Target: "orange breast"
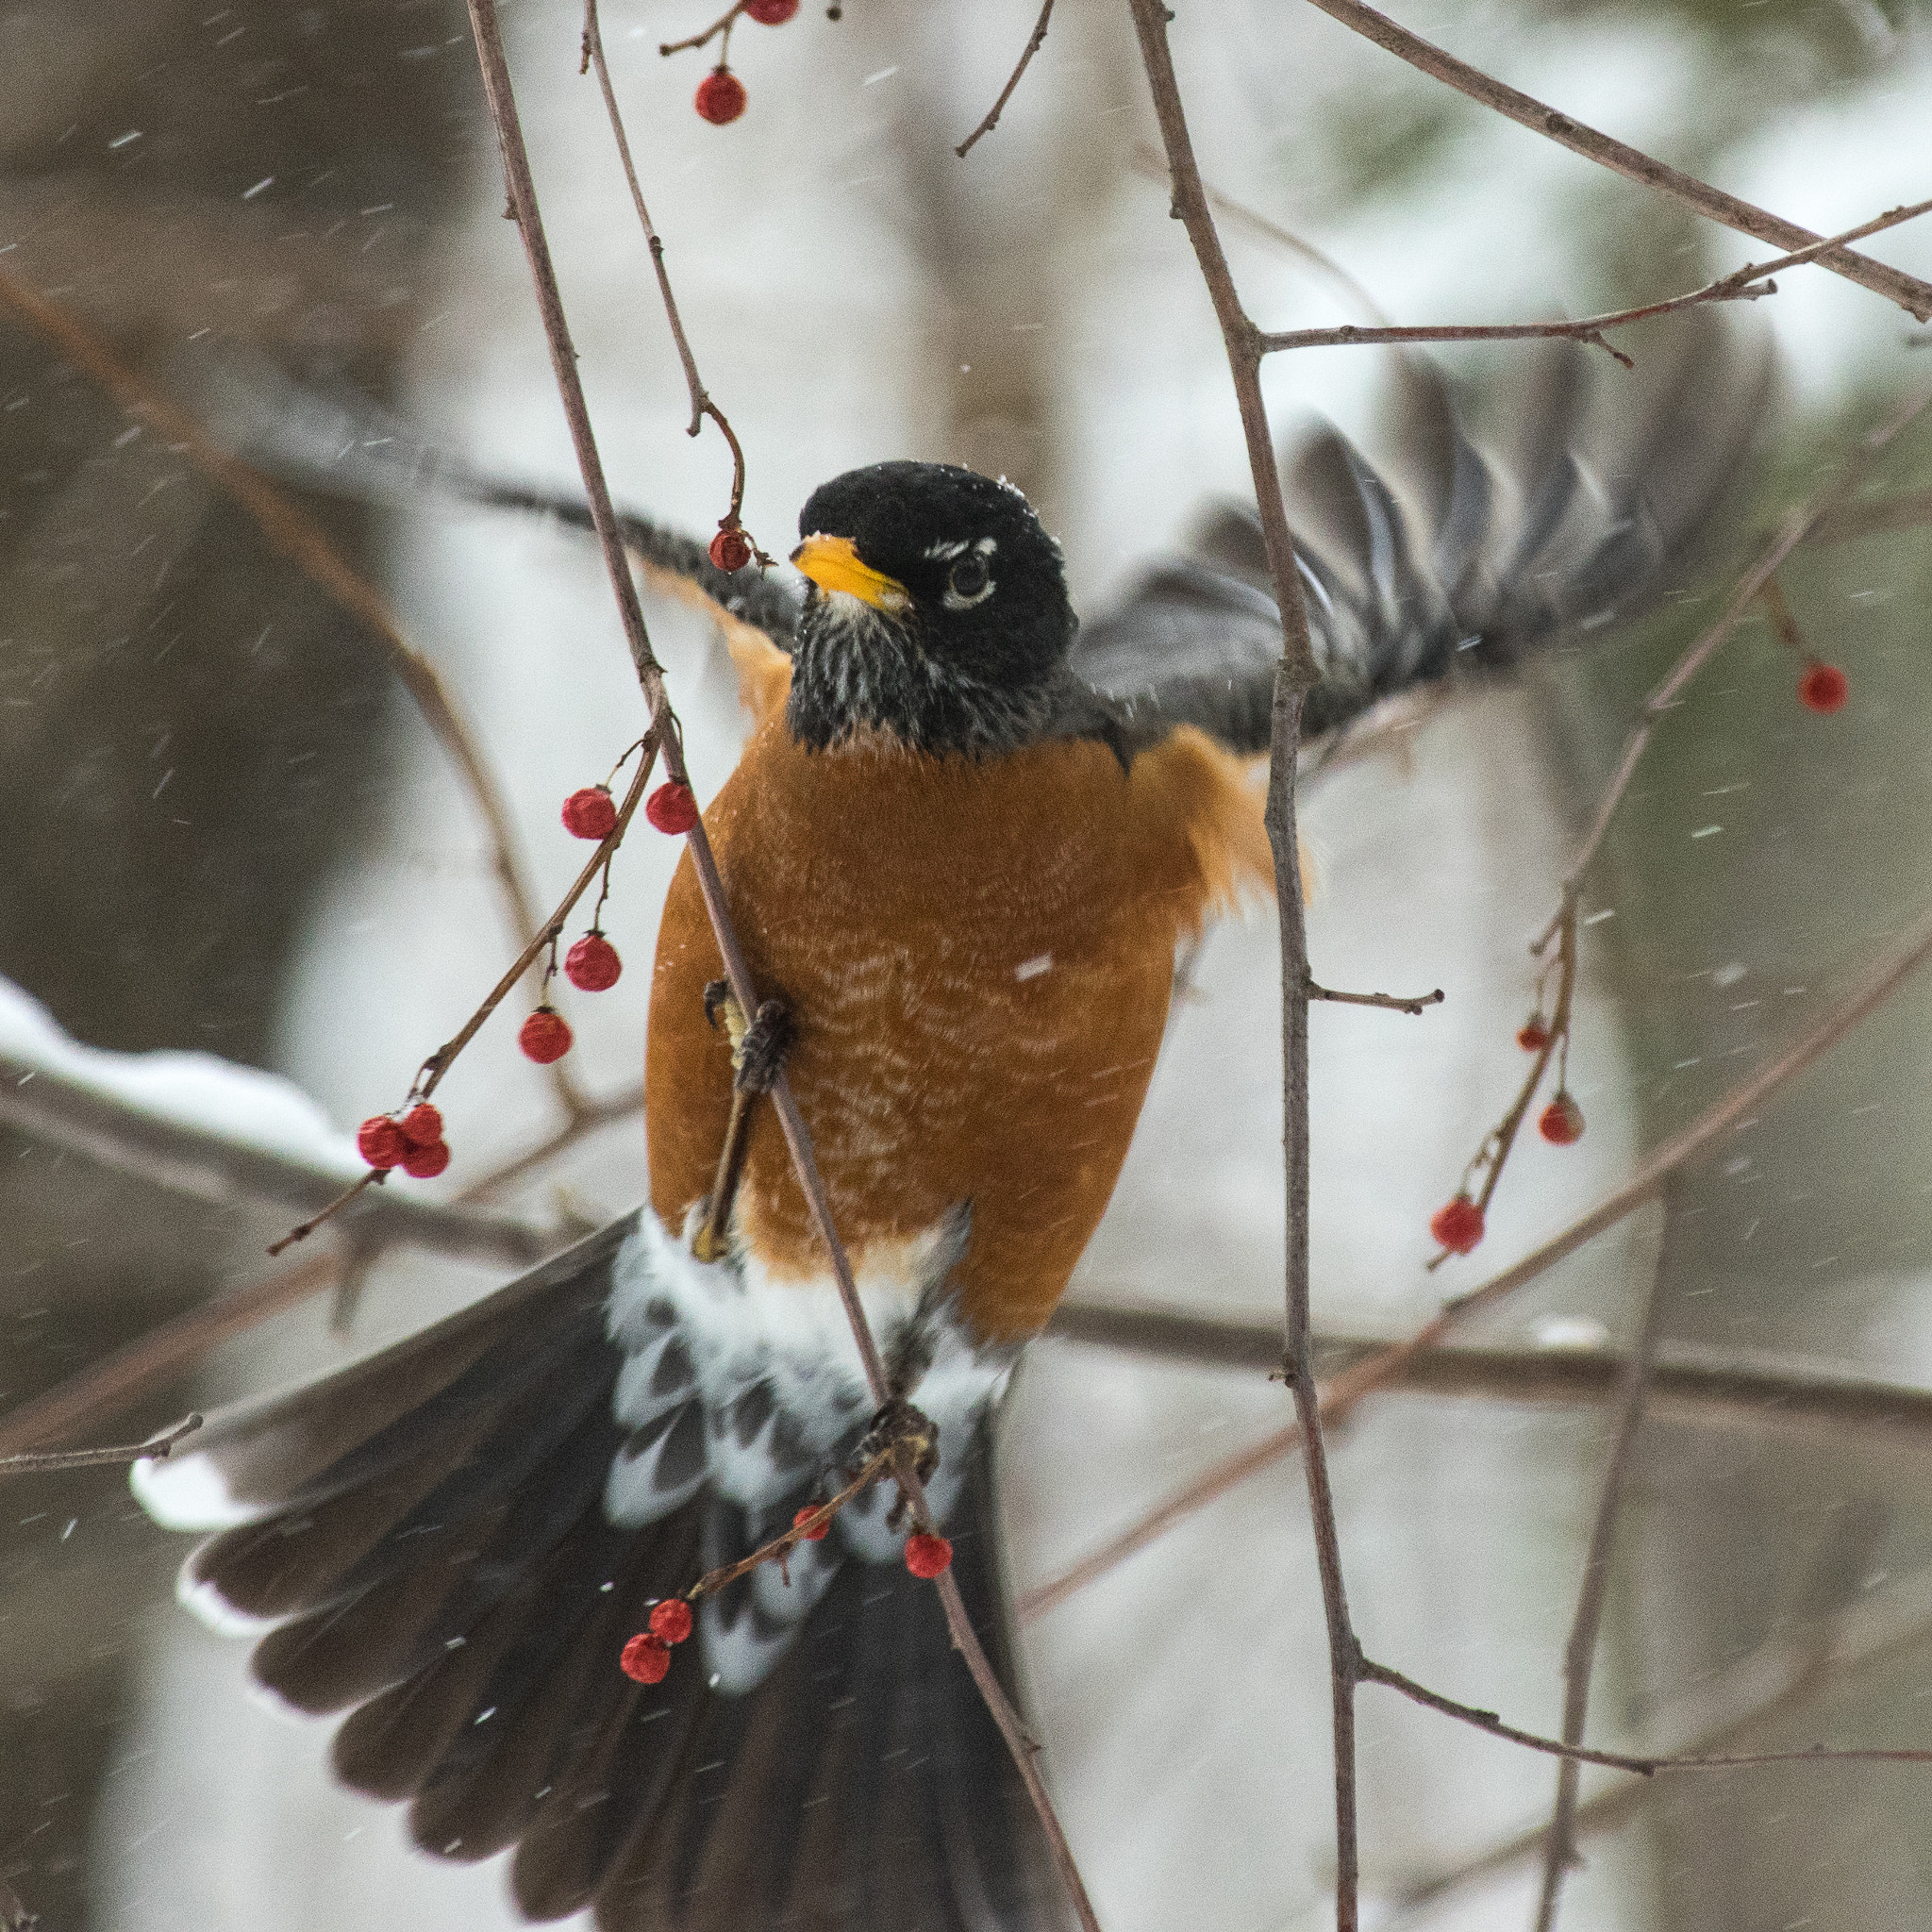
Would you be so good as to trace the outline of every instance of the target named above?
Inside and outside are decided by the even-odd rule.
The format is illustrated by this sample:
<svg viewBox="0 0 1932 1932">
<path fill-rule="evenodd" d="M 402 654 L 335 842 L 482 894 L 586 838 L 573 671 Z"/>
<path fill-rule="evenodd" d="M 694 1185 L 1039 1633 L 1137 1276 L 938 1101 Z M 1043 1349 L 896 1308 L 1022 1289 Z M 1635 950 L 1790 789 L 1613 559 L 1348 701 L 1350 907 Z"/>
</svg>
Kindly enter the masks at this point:
<svg viewBox="0 0 1932 1932">
<path fill-rule="evenodd" d="M 787 1072 L 815 1141 L 838 1226 L 860 1268 L 929 1233 L 952 1208 L 971 1207 L 970 1239 L 957 1275 L 963 1311 L 988 1340 L 1020 1337 L 1043 1326 L 1107 1203 L 1129 1142 L 1163 1031 L 1175 942 L 1266 858 L 1256 806 L 1230 761 L 1191 732 L 1138 759 L 1130 776 L 1099 743 L 1059 741 L 984 764 L 872 747 L 812 755 L 799 750 L 775 716 L 761 726 L 705 818 L 759 994 L 785 998 L 799 1026 Z M 703 1017 L 702 986 L 723 971 L 687 858 L 668 897 L 654 979 L 646 1082 L 653 1206 L 674 1231 L 710 1187 L 729 1105 L 729 1046 Z M 736 1232 L 775 1277 L 824 1276 L 825 1263 L 771 1107 L 756 1105 Z"/>
</svg>

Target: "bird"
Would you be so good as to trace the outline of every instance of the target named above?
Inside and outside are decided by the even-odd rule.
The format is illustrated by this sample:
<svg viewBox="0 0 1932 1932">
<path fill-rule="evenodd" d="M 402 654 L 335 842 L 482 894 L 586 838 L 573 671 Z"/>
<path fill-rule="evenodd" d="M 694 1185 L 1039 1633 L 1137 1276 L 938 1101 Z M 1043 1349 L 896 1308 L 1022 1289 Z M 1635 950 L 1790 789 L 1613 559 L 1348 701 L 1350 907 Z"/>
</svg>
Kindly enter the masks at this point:
<svg viewBox="0 0 1932 1932">
<path fill-rule="evenodd" d="M 829 1496 L 883 1424 L 773 1106 L 758 1091 L 780 1062 L 807 1124 L 900 1416 L 914 1414 L 931 1453 L 927 1496 L 969 1615 L 1009 1694 L 1021 1688 L 1000 1564 L 994 1420 L 1023 1347 L 1044 1328 L 1114 1189 L 1161 1044 L 1179 956 L 1211 921 L 1273 889 L 1256 783 L 1281 636 L 1252 510 L 1214 510 L 1190 554 L 1151 566 L 1109 616 L 1079 627 L 1058 545 L 1017 489 L 953 465 L 890 459 L 835 476 L 802 507 L 796 596 L 710 570 L 698 542 L 632 515 L 625 537 L 657 575 L 697 588 L 724 624 L 751 724 L 741 758 L 703 815 L 761 1008 L 719 1026 L 722 963 L 688 853 L 669 886 L 650 987 L 644 1093 L 649 1195 L 636 1210 L 454 1316 L 322 1381 L 220 1411 L 183 1451 L 135 1465 L 135 1492 L 159 1523 L 208 1535 L 183 1566 L 180 1595 L 218 1627 L 252 1636 L 254 1677 L 296 1711 L 338 1715 L 333 1768 L 357 1791 L 405 1805 L 416 1845 L 459 1862 L 508 1853 L 511 1897 L 531 1921 L 591 1910 L 604 1932 L 712 1932 L 766 1925 L 899 1932 L 1044 1932 L 1066 1919 L 1044 1838 L 998 1730 L 954 1649 L 937 1593 L 906 1567 L 904 1522 L 885 1481 L 842 1506 L 824 1536 L 697 1599 L 694 1637 L 656 1684 L 627 1678 L 619 1658 L 657 1605 L 760 1548 Z M 1653 600 L 1711 525 L 1761 413 L 1762 376 L 1703 331 L 1639 408 L 1594 407 L 1575 357 L 1553 358 L 1511 455 L 1486 456 L 1440 375 L 1411 363 L 1401 385 L 1412 480 L 1392 480 L 1332 428 L 1307 438 L 1286 466 L 1318 668 L 1306 730 L 1332 740 L 1388 699 L 1610 626 Z M 445 466 L 462 493 L 577 519 L 578 508 Z"/>
</svg>

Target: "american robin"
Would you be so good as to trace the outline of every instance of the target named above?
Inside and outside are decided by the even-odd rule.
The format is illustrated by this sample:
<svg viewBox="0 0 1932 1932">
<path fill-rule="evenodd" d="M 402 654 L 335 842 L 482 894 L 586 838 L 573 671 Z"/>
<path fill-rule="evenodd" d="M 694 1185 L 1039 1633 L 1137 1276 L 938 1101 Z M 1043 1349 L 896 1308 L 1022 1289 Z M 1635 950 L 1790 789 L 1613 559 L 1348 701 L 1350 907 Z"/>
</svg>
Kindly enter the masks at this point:
<svg viewBox="0 0 1932 1932">
<path fill-rule="evenodd" d="M 191 1454 L 137 1467 L 137 1492 L 162 1523 L 220 1531 L 189 1559 L 183 1590 L 220 1622 L 259 1629 L 254 1674 L 299 1711 L 345 1712 L 333 1758 L 348 1785 L 399 1802 L 425 1850 L 469 1861 L 512 1847 L 515 1902 L 535 1920 L 591 1907 L 608 1929 L 1038 1927 L 1060 1923 L 1056 1885 L 1011 1764 L 876 1489 L 842 1510 L 828 1536 L 700 1601 L 695 1645 L 653 1687 L 627 1681 L 618 1657 L 655 1602 L 763 1544 L 837 1480 L 875 1408 L 772 1108 L 740 1102 L 744 1139 L 719 1180 L 734 1108 L 734 1052 L 708 994 L 722 967 L 688 858 L 669 889 L 652 984 L 646 1084 L 648 1205 L 457 1316 L 322 1383 L 214 1418 Z M 731 630 L 753 728 L 740 763 L 704 814 L 754 981 L 789 1017 L 785 1062 L 895 1390 L 937 1427 L 931 1505 L 954 1542 L 959 1585 L 1002 1674 L 1012 1678 L 992 1509 L 990 1418 L 1022 1345 L 1043 1328 L 1114 1188 L 1163 1035 L 1177 948 L 1271 874 L 1247 755 L 1261 743 L 1279 626 L 1255 578 L 1252 529 L 1224 516 L 1200 559 L 1163 568 L 1078 645 L 1058 549 L 1017 491 L 962 469 L 889 461 L 837 477 L 805 505 L 794 560 L 809 587 L 791 631 L 768 603 Z M 1631 607 L 1705 518 L 1729 463 L 1685 443 L 1704 426 L 1666 408 L 1640 464 L 1595 488 L 1574 410 L 1544 428 L 1541 465 L 1500 477 L 1439 409 L 1435 496 L 1419 516 L 1339 437 L 1318 441 L 1301 471 L 1331 513 L 1298 535 L 1324 675 L 1310 708 L 1324 729 L 1468 655 L 1507 658 L 1579 619 Z"/>
</svg>

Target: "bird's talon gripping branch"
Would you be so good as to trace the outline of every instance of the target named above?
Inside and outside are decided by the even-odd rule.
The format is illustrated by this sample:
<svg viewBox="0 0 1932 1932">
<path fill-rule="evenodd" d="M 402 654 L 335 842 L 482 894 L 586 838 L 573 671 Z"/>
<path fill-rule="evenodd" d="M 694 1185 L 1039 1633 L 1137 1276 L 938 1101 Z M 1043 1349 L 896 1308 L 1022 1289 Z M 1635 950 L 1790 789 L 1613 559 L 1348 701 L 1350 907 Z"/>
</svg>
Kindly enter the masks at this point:
<svg viewBox="0 0 1932 1932">
<path fill-rule="evenodd" d="M 780 1074 L 796 1032 L 790 1009 L 781 1000 L 763 1000 L 749 1024 L 727 980 L 708 981 L 703 994 L 707 1021 L 715 1028 L 721 1015 L 731 1041 L 734 1073 L 731 1104 L 724 1142 L 704 1222 L 692 1243 L 692 1252 L 700 1261 L 716 1261 L 724 1254 L 730 1214 L 745 1159 L 751 1100 L 769 1091 Z"/>
</svg>

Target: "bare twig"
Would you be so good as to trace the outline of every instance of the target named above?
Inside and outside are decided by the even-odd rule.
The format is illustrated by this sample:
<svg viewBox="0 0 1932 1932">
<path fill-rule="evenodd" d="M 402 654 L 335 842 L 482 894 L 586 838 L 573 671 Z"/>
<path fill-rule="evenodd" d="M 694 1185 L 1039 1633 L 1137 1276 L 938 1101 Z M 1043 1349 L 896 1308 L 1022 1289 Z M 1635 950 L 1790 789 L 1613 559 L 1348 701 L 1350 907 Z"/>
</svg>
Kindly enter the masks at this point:
<svg viewBox="0 0 1932 1932">
<path fill-rule="evenodd" d="M 667 57 L 677 52 L 699 49 L 722 33 L 726 33 L 742 10 L 743 0 L 736 0 L 734 4 L 721 16 L 701 31 L 681 41 L 660 44 L 659 55 Z"/>
<path fill-rule="evenodd" d="M 718 1591 L 756 1569 L 774 1560 L 782 1563 L 798 1542 L 821 1537 L 840 1510 L 893 1467 L 896 1452 L 890 1446 L 874 1455 L 834 1496 L 801 1513 L 790 1527 L 748 1556 L 737 1561 L 706 1572 L 685 1595 L 691 1600 Z"/>
<path fill-rule="evenodd" d="M 632 656 L 670 775 L 688 784 L 679 736 L 628 566 L 576 366 L 576 359 L 543 229 L 492 0 L 467 0 L 487 97 L 501 148 L 510 200 L 525 250 L 556 376 L 591 510 Z M 936 1579 L 951 1633 L 1004 1736 L 1035 1807 L 1052 1857 L 1084 1927 L 1098 1932 L 1098 1922 L 1039 1772 L 1033 1751 L 968 1619 L 950 1569 Z M 893 1394 L 858 1295 L 849 1258 L 837 1232 L 810 1138 L 783 1072 L 769 1090 L 798 1178 L 823 1239 L 869 1385 L 882 1408 Z M 688 849 L 727 976 L 743 1012 L 756 1013 L 759 1003 L 731 922 L 723 884 L 701 820 L 687 834 Z M 933 1524 L 922 1485 L 903 1452 L 895 1459 L 895 1476 L 922 1527 Z"/>
<path fill-rule="evenodd" d="M 1484 1179 L 1474 1198 L 1479 1212 L 1487 1213 L 1523 1124 L 1544 1078 L 1552 1058 L 1560 1056 L 1560 1065 L 1566 1068 L 1577 970 L 1577 912 L 1574 892 L 1566 896 L 1557 924 L 1557 994 L 1543 1041 L 1537 1050 L 1516 1097 L 1498 1125 L 1491 1132 L 1465 1172 L 1462 1185 L 1466 1193 L 1472 1175 L 1480 1172 Z M 1447 1259 L 1451 1251 L 1442 1249 L 1424 1265 L 1431 1273 Z"/>
<path fill-rule="evenodd" d="M 1310 0 L 1319 9 L 1411 65 L 1511 120 L 1632 180 L 1668 193 L 1718 223 L 1785 249 L 1802 249 L 1821 240 L 1817 235 L 1670 167 L 1542 104 L 1441 50 L 1358 0 Z M 1888 298 L 1923 322 L 1932 320 L 1932 286 L 1844 247 L 1830 247 L 1817 258 L 1821 265 Z"/>
<path fill-rule="evenodd" d="M 692 412 L 686 434 L 696 438 L 707 414 L 714 421 L 728 443 L 734 464 L 728 516 L 720 525 L 738 528 L 746 482 L 746 465 L 741 444 L 729 421 L 704 386 L 678 309 L 665 260 L 665 245 L 651 219 L 643 196 L 604 50 L 597 0 L 585 0 L 583 41 L 585 63 L 594 66 L 634 207 L 646 240 L 663 306 L 686 380 Z M 753 545 L 759 565 L 769 567 L 774 560 Z M 737 8 L 709 31 L 727 24 Z"/>
<path fill-rule="evenodd" d="M 191 415 L 160 395 L 82 324 L 6 275 L 0 273 L 0 300 L 61 349 L 125 408 L 158 431 L 251 517 L 268 542 L 382 642 L 392 667 L 471 795 L 490 842 L 492 867 L 515 937 L 521 943 L 536 924 L 535 899 L 520 853 L 510 812 L 493 772 L 431 662 L 409 646 L 383 598 L 350 565 L 311 518 L 259 473 L 216 445 Z M 583 1102 L 560 1064 L 550 1071 L 565 1107 L 575 1108 Z"/>
<path fill-rule="evenodd" d="M 1013 71 L 991 108 L 978 125 L 953 152 L 962 160 L 977 142 L 995 128 L 1004 110 L 1029 65 L 1043 44 L 1047 35 L 1055 0 L 1044 0 L 1036 24 Z"/>
<path fill-rule="evenodd" d="M 1262 340 L 1265 353 L 1320 346 L 1569 339 L 1600 347 L 1626 368 L 1634 366 L 1631 358 L 1605 340 L 1604 331 L 1701 305 L 1756 299 L 1776 292 L 1776 285 L 1766 278 L 1790 268 L 1814 262 L 1825 252 L 1847 242 L 1878 233 L 1932 210 L 1932 200 L 1907 207 L 1896 208 L 1840 234 L 1761 264 L 1748 264 L 1694 291 L 1664 300 L 1577 320 L 1515 325 L 1373 326 L 1343 325 L 1267 333 Z"/>
<path fill-rule="evenodd" d="M 1616 1524 L 1625 1496 L 1627 1476 L 1655 1371 L 1664 1294 L 1678 1222 L 1677 1191 L 1673 1185 L 1662 1195 L 1662 1228 L 1633 1348 L 1624 1367 L 1616 1426 L 1602 1482 L 1563 1666 L 1565 1689 L 1561 1737 L 1566 1746 L 1580 1746 L 1587 1717 L 1591 1680 L 1607 1588 Z M 1574 1840 L 1574 1820 L 1579 1786 L 1579 1760 L 1567 1756 L 1559 1765 L 1534 1930 L 1551 1932 L 1565 1874 L 1578 1860 Z"/>
<path fill-rule="evenodd" d="M 1732 1091 L 1653 1155 L 1625 1185 L 1488 1283 L 1444 1304 L 1442 1310 L 1407 1341 L 1382 1349 L 1330 1379 L 1322 1392 L 1322 1419 L 1338 1421 L 1373 1391 L 1388 1384 L 1474 1313 L 1511 1294 L 1658 1193 L 1669 1180 L 1738 1123 L 1752 1116 L 1774 1093 L 1808 1068 L 1881 1005 L 1932 956 L 1932 915 L 1922 919 L 1901 949 L 1772 1066 Z M 1201 1507 L 1299 1446 L 1298 1425 L 1283 1429 L 1237 1453 L 1156 1507 L 1069 1571 L 1028 1593 L 1018 1606 L 1023 1622 L 1060 1604 Z"/>
<path fill-rule="evenodd" d="M 1922 1571 L 1903 1583 L 1859 1599 L 1820 1624 L 1781 1632 L 1717 1678 L 1700 1684 L 1690 1699 L 1697 1710 L 1686 1724 L 1686 1740 L 1671 1755 L 1704 1762 L 1736 1741 L 1805 1707 L 1824 1689 L 1922 1650 L 1932 1634 L 1932 1573 Z M 1547 1829 L 1540 1823 L 1449 1868 L 1397 1888 L 1397 1922 L 1472 1881 L 1491 1877 L 1540 1851 Z M 1631 1817 L 1653 1788 L 1641 1774 L 1622 1776 L 1579 1805 L 1574 1821 L 1579 1831 L 1605 1830 Z M 1685 1699 L 1673 1700 L 1673 1714 L 1682 1712 Z"/>
<path fill-rule="evenodd" d="M 1128 0 L 1165 153 L 1173 192 L 1172 211 L 1184 225 L 1220 327 L 1233 382 L 1283 638 L 1272 705 L 1270 764 L 1265 819 L 1274 860 L 1281 953 L 1286 1228 L 1286 1366 L 1305 1447 L 1304 1465 L 1329 1641 L 1337 1844 L 1337 1932 L 1354 1932 L 1357 1923 L 1358 1863 L 1355 1755 L 1354 1667 L 1359 1652 L 1349 1619 L 1309 1343 L 1308 966 L 1294 792 L 1304 696 L 1317 680 L 1307 616 L 1259 377 L 1260 334 L 1241 303 L 1200 176 L 1167 38 L 1168 12 L 1161 0 Z"/>
<path fill-rule="evenodd" d="M 341 1270 L 341 1257 L 327 1255 L 296 1264 L 183 1312 L 0 1416 L 0 1450 L 57 1440 L 121 1412 L 140 1398 L 189 1371 L 223 1343 L 335 1285 Z M 408 1206 L 437 1217 L 437 1230 L 418 1224 L 410 1238 L 422 1245 L 441 1247 L 442 1231 L 464 1216 L 460 1204 L 480 1202 L 604 1125 L 636 1112 L 641 1108 L 641 1091 L 633 1090 L 614 1100 L 593 1104 L 540 1144 L 463 1190 L 455 1204 L 370 1203 L 368 1211 L 385 1213 Z M 537 1251 L 538 1259 L 570 1237 L 561 1229 Z"/>
<path fill-rule="evenodd" d="M 1445 992 L 1440 988 L 1420 996 L 1401 996 L 1383 993 L 1365 993 L 1342 991 L 1323 987 L 1311 980 L 1307 983 L 1307 996 L 1309 1000 L 1354 1005 L 1403 1012 L 1419 1017 L 1427 1008 L 1444 1002 Z"/>
<path fill-rule="evenodd" d="M 1932 487 L 1889 493 L 1843 504 L 1821 519 L 1808 541 L 1813 545 L 1833 545 L 1872 534 L 1923 526 L 1932 521 Z"/>
<path fill-rule="evenodd" d="M 1754 1753 L 1717 1753 L 1693 1757 L 1649 1756 L 1596 1750 L 1530 1732 L 1504 1723 L 1496 1713 L 1453 1699 L 1388 1666 L 1363 1657 L 1358 1663 L 1358 1681 L 1384 1685 L 1420 1704 L 1507 1741 L 1579 1763 L 1591 1763 L 1631 1772 L 1646 1777 L 1666 1771 L 1734 1768 L 1800 1762 L 1889 1762 L 1932 1764 L 1932 1748 L 1868 1748 L 1829 1749 L 1821 1745 L 1807 1749 Z"/>
<path fill-rule="evenodd" d="M 20 1454 L 0 1458 L 0 1475 L 50 1473 L 132 1462 L 142 1458 L 167 1459 L 175 1444 L 202 1426 L 204 1418 L 197 1412 L 192 1412 L 179 1423 L 140 1444 L 75 1450 Z"/>
</svg>

